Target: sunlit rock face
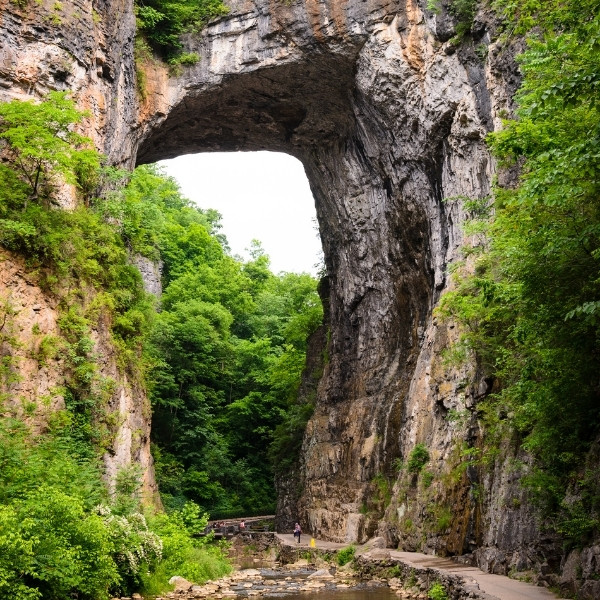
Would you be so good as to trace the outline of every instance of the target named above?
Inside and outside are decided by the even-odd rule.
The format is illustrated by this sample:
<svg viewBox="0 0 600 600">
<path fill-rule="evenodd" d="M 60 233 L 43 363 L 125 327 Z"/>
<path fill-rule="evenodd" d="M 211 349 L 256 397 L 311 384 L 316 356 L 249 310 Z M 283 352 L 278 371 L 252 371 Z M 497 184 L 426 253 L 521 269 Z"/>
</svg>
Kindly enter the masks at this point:
<svg viewBox="0 0 600 600">
<path fill-rule="evenodd" d="M 509 110 L 518 79 L 511 52 L 491 42 L 492 24 L 484 13 L 477 15 L 473 37 L 457 47 L 451 41 L 456 23 L 443 0 L 438 15 L 426 10 L 426 0 L 243 0 L 230 2 L 231 13 L 186 40 L 186 49 L 200 54 L 199 63 L 174 76 L 160 62 L 140 61 L 137 79 L 133 53 L 134 21 L 131 5 L 112 0 L 74 3 L 53 21 L 50 0 L 21 9 L 5 0 L 1 6 L 0 99 L 38 95 L 49 89 L 72 89 L 81 107 L 91 111 L 85 128 L 113 163 L 132 166 L 195 151 L 276 150 L 291 153 L 303 162 L 314 194 L 328 273 L 328 333 L 318 336 L 328 347 L 316 349 L 326 358 L 317 392 L 317 407 L 307 429 L 293 493 L 282 494 L 280 512 L 315 535 L 337 541 L 362 541 L 379 534 L 391 545 L 440 553 L 474 552 L 480 563 L 498 572 L 535 561 L 534 544 L 539 535 L 506 460 L 484 474 L 471 468 L 452 474 L 462 442 L 476 443 L 480 434 L 473 414 L 477 401 L 490 390 L 475 368 L 445 366 L 441 353 L 458 336 L 454 327 L 437 321 L 433 310 L 449 284 L 448 267 L 459 256 L 465 214 L 460 197 L 486 197 L 495 170 L 483 138 L 498 125 L 501 111 Z M 428 447 L 432 480 L 427 487 L 398 474 L 398 460 L 406 461 L 417 442 Z M 147 435 L 141 452 L 149 456 Z"/>
</svg>

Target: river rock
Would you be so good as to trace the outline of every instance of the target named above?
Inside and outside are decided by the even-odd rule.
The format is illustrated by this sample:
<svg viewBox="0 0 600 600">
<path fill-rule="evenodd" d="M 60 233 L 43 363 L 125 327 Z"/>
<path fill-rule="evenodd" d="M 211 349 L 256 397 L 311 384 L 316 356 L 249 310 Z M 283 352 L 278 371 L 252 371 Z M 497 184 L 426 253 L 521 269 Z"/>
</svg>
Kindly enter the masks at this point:
<svg viewBox="0 0 600 600">
<path fill-rule="evenodd" d="M 385 538 L 380 536 L 371 539 L 367 541 L 363 548 L 366 551 L 378 548 L 378 549 L 382 549 L 386 548 L 387 544 Z M 359 553 L 363 549 L 359 548 L 356 553 Z"/>
<path fill-rule="evenodd" d="M 388 580 L 388 584 L 390 588 L 395 589 L 401 588 L 403 584 L 402 580 L 401 580 L 397 578 L 392 578 Z"/>
<path fill-rule="evenodd" d="M 321 569 L 317 571 L 316 571 L 308 576 L 307 579 L 311 580 L 316 579 L 334 579 L 334 577 L 330 572 L 328 569 Z"/>
<path fill-rule="evenodd" d="M 245 569 L 241 571 L 241 574 L 245 577 L 252 577 L 252 578 L 256 577 L 260 577 L 262 576 L 260 571 L 259 570 L 250 568 L 251 569 Z"/>
<path fill-rule="evenodd" d="M 377 548 L 367 551 L 362 555 L 366 558 L 373 560 L 385 560 L 390 558 L 390 551 L 384 549 Z"/>
<path fill-rule="evenodd" d="M 174 576 L 169 579 L 169 584 L 174 586 L 176 592 L 186 592 L 191 590 L 193 586 L 193 583 L 180 576 Z"/>
<path fill-rule="evenodd" d="M 286 565 L 286 568 L 291 570 L 306 567 L 309 565 L 309 561 L 306 559 L 299 559 L 294 562 Z"/>
</svg>

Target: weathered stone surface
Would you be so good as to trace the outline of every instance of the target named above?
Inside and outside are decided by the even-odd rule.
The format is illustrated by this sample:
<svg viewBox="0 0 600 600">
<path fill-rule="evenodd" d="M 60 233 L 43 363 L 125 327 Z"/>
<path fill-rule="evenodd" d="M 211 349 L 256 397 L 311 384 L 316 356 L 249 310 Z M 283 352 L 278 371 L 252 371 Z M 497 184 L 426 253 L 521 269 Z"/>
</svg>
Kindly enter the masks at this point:
<svg viewBox="0 0 600 600">
<path fill-rule="evenodd" d="M 20 417 L 24 417 L 27 403 L 37 408 L 29 420 L 43 429 L 47 423 L 42 399 L 46 399 L 49 411 L 64 408 L 64 398 L 60 392 L 65 380 L 65 365 L 58 352 L 60 348 L 57 300 L 48 296 L 36 283 L 35 278 L 29 275 L 24 261 L 0 249 L 0 352 L 3 359 L 13 372 L 13 377 L 2 377 L 0 393 L 7 395 L 7 407 Z"/>
<path fill-rule="evenodd" d="M 173 586 L 175 592 L 185 591 L 189 591 L 193 588 L 193 583 L 180 576 L 174 576 L 169 579 L 169 584 Z M 215 586 L 215 589 L 218 589 L 218 586 Z"/>
<path fill-rule="evenodd" d="M 372 550 L 379 549 L 383 549 L 387 547 L 386 539 L 382 537 L 375 537 L 367 541 L 363 547 L 357 549 L 357 554 L 361 552 L 368 552 Z"/>
<path fill-rule="evenodd" d="M 328 569 L 320 569 L 308 575 L 308 579 L 312 580 L 313 579 L 331 579 L 335 578 L 333 576 Z"/>
<path fill-rule="evenodd" d="M 12 375 L 0 381 L 0 392 L 10 398 L 4 408 L 29 421 L 36 429 L 45 430 L 52 411 L 64 408 L 63 390 L 68 378 L 68 368 L 64 360 L 64 343 L 58 324 L 60 315 L 58 298 L 39 287 L 35 274 L 30 274 L 24 260 L 0 249 L 0 354 L 11 362 Z M 111 336 L 108 324 L 101 318 L 89 335 L 94 345 L 93 351 L 99 373 L 112 390 L 105 409 L 119 416 L 107 432 L 111 437 L 110 451 L 103 456 L 108 480 L 113 483 L 119 469 L 133 462 L 140 465 L 144 479 L 144 488 L 147 494 L 154 495 L 156 490 L 149 445 L 150 407 L 144 390 L 119 369 L 116 352 L 110 341 Z M 81 291 L 86 298 L 81 302 L 88 303 L 93 299 L 93 293 Z"/>
<path fill-rule="evenodd" d="M 162 264 L 153 261 L 141 255 L 134 255 L 131 260 L 134 265 L 138 268 L 142 276 L 145 291 L 152 294 L 158 298 L 160 298 L 162 291 Z"/>
<path fill-rule="evenodd" d="M 54 19 L 51 0 L 23 7 L 1 0 L 0 100 L 41 94 L 50 89 L 72 89 L 79 104 L 93 115 L 83 126 L 113 163 L 131 165 L 191 152 L 278 149 L 302 160 L 314 194 L 328 274 L 326 324 L 319 339 L 328 341 L 327 360 L 316 392 L 318 405 L 306 431 L 301 463 L 285 490 L 285 520 L 299 519 L 310 534 L 344 543 L 382 536 L 387 544 L 445 554 L 472 553 L 473 560 L 495 572 L 531 566 L 561 552 L 543 537 L 511 464 L 524 456 L 507 451 L 486 474 L 467 467 L 446 486 L 442 479 L 458 466 L 461 443 L 476 443 L 480 434 L 475 416 L 477 402 L 490 391 L 491 384 L 474 368 L 446 368 L 440 354 L 459 335 L 453 325 L 439 322 L 432 312 L 449 284 L 447 272 L 464 240 L 461 227 L 466 215 L 460 197 L 486 197 L 496 168 L 484 142 L 485 134 L 499 126 L 502 111 L 510 111 L 520 76 L 514 62 L 515 49 L 494 41 L 494 22 L 484 11 L 477 14 L 473 36 L 458 47 L 450 41 L 456 24 L 445 0 L 438 15 L 426 9 L 426 0 L 313 0 L 281 2 L 266 0 L 231 0 L 231 12 L 185 40 L 187 49 L 201 54 L 199 63 L 173 78 L 158 61 L 143 64 L 147 82 L 145 100 L 136 95 L 133 52 L 134 18 L 131 3 L 115 0 L 70 2 Z M 396 474 L 396 459 L 406 461 L 417 442 L 429 448 L 430 487 Z M 113 465 L 134 456 L 130 424 L 118 438 Z M 143 397 L 122 392 L 113 409 L 143 414 Z M 136 456 L 150 472 L 146 420 Z M 387 497 L 377 483 L 382 477 L 392 483 Z M 109 372 L 111 349 L 104 347 Z"/>
<path fill-rule="evenodd" d="M 135 23 L 132 3 L 119 0 L 93 3 L 89 0 L 59 3 L 50 1 L 18 3 L 0 0 L 0 101 L 36 98 L 52 90 L 71 90 L 80 107 L 91 112 L 82 127 L 100 149 L 118 161 L 132 154 L 130 133 L 135 127 L 137 116 L 133 46 Z M 144 474 L 144 489 L 150 495 L 154 495 L 156 491 L 149 448 L 150 410 L 145 391 L 119 372 L 107 325 L 101 323 L 92 334 L 101 374 L 114 380 L 116 384 L 108 409 L 118 415 L 113 447 L 104 457 L 108 479 L 112 482 L 119 468 L 134 462 L 140 465 Z M 29 281 L 26 268 L 20 265 L 18 278 L 25 282 L 26 293 L 21 295 L 21 285 L 12 278 L 13 269 L 8 264 L 21 264 L 19 260 L 2 255 L 0 296 L 19 296 L 22 307 L 18 320 L 31 310 L 37 317 L 28 320 L 27 327 L 38 324 L 43 335 L 53 336 L 57 334 L 56 322 L 58 317 L 56 300 Z M 50 407 L 62 407 L 62 398 L 56 391 L 64 382 L 64 365 L 55 360 L 41 361 L 31 355 L 19 359 L 18 373 L 23 381 L 10 392 L 26 401 L 38 404 L 37 422 L 43 422 L 39 414 L 43 409 L 45 398 L 50 398 Z M 41 336 L 36 334 L 30 340 L 24 323 L 21 334 L 38 349 Z M 60 203 L 68 205 L 72 199 L 64 198 Z M 32 310 L 37 304 L 41 307 L 39 314 Z"/>
</svg>

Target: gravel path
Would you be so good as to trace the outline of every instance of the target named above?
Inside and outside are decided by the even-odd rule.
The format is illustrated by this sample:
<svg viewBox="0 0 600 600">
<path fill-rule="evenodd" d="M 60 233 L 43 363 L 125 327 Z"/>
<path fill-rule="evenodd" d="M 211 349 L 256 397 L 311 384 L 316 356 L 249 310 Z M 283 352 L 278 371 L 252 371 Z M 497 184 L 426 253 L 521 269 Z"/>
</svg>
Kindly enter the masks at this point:
<svg viewBox="0 0 600 600">
<path fill-rule="evenodd" d="M 481 590 L 486 593 L 496 597 L 500 600 L 562 600 L 545 588 L 520 581 L 505 576 L 486 573 L 475 567 L 460 564 L 448 559 L 419 553 L 395 551 L 391 550 L 390 554 L 391 558 L 399 559 L 410 566 L 433 568 L 459 575 L 466 580 L 475 580 Z"/>
</svg>

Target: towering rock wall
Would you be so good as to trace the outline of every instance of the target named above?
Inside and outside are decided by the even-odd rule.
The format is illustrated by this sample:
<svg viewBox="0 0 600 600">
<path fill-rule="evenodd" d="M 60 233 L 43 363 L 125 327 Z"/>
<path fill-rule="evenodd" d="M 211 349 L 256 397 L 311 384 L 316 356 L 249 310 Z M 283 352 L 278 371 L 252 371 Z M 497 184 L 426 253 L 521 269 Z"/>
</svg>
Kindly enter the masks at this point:
<svg viewBox="0 0 600 600">
<path fill-rule="evenodd" d="M 73 365 L 67 360 L 66 343 L 58 323 L 65 313 L 61 308 L 61 296 L 39 285 L 39 273 L 34 273 L 22 258 L 0 249 L 0 358 L 2 365 L 0 376 L 0 402 L 2 411 L 27 421 L 35 430 L 45 431 L 51 423 L 53 411 L 64 409 L 67 388 L 72 385 Z M 138 381 L 120 368 L 117 353 L 112 345 L 108 323 L 100 317 L 88 334 L 93 346 L 89 359 L 93 365 L 94 379 L 92 386 L 97 401 L 103 403 L 96 412 L 106 418 L 96 424 L 96 434 L 101 434 L 106 475 L 110 485 L 114 484 L 118 471 L 132 464 L 139 466 L 143 477 L 143 489 L 149 501 L 154 498 L 156 487 L 149 448 L 150 422 L 150 407 L 143 388 Z M 88 308 L 95 296 L 81 292 L 86 297 L 80 301 Z"/>
<path fill-rule="evenodd" d="M 58 10 L 51 2 L 16 4 L 3 0 L 0 27 L 0 99 L 38 95 L 49 89 L 72 89 L 81 107 L 92 111 L 86 128 L 113 163 L 132 165 L 197 151 L 274 150 L 291 153 L 303 162 L 314 194 L 329 279 L 327 358 L 317 392 L 317 406 L 306 432 L 298 474 L 299 500 L 292 507 L 289 494 L 284 513 L 302 519 L 313 534 L 339 541 L 363 540 L 382 534 L 390 544 L 442 553 L 472 553 L 485 568 L 503 572 L 512 567 L 526 568 L 541 560 L 540 534 L 518 485 L 519 473 L 510 467 L 519 450 L 506 449 L 504 457 L 483 471 L 465 463 L 463 442 L 475 447 L 481 437 L 474 409 L 490 385 L 475 369 L 445 367 L 441 354 L 458 335 L 454 326 L 437 321 L 433 310 L 449 284 L 448 268 L 459 257 L 465 213 L 460 197 L 486 197 L 495 168 L 484 142 L 486 133 L 498 127 L 501 111 L 509 111 L 519 77 L 513 58 L 516 48 L 503 48 L 494 41 L 494 23 L 484 11 L 479 11 L 470 36 L 460 44 L 452 40 L 457 22 L 443 0 L 436 14 L 427 9 L 425 0 L 232 0 L 230 13 L 186 40 L 187 49 L 202 56 L 198 64 L 174 76 L 159 61 L 139 60 L 136 80 L 133 7 L 118 0 L 74 3 Z M 430 455 L 427 481 L 396 468 L 422 443 Z"/>
<path fill-rule="evenodd" d="M 84 133 L 93 138 L 98 148 L 118 162 L 130 162 L 132 133 L 138 120 L 133 53 L 135 22 L 132 3 L 120 0 L 103 2 L 87 0 L 70 2 L 1 0 L 0 5 L 0 101 L 36 99 L 53 90 L 71 90 L 80 108 L 90 112 L 84 123 Z M 63 390 L 68 378 L 68 367 L 56 358 L 45 359 L 39 345 L 51 339 L 59 340 L 59 298 L 38 285 L 25 262 L 9 253 L 1 253 L 0 258 L 0 300 L 15 313 L 10 319 L 15 343 L 3 342 L 0 351 L 3 357 L 9 357 L 14 377 L 0 385 L 0 393 L 7 397 L 10 410 L 22 414 L 25 409 L 33 423 L 43 428 L 49 408 L 64 408 Z M 143 473 L 145 493 L 152 495 L 156 490 L 150 452 L 150 407 L 143 388 L 118 367 L 117 354 L 111 344 L 108 324 L 100 320 L 91 334 L 98 376 L 112 382 L 106 408 L 111 414 L 108 448 L 103 458 L 109 480 L 113 482 L 119 470 L 133 463 L 140 465 Z M 67 208 L 75 199 L 66 192 L 60 200 Z"/>
</svg>

